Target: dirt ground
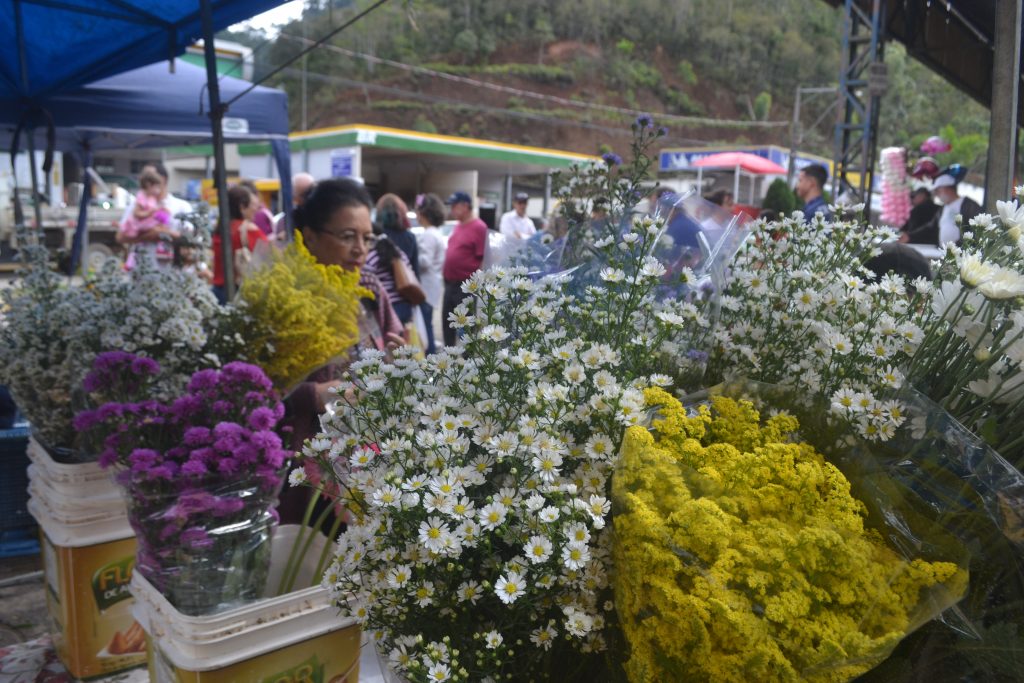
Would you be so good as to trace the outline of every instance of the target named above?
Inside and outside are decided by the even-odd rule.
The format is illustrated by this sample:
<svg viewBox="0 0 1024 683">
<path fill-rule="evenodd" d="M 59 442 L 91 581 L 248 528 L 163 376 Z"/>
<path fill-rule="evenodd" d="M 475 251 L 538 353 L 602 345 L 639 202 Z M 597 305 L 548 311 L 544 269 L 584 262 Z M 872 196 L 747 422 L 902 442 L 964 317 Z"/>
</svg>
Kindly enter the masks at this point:
<svg viewBox="0 0 1024 683">
<path fill-rule="evenodd" d="M 36 639 L 48 632 L 45 598 L 41 559 L 40 554 L 30 556 L 0 559 L 0 648 L 10 645 Z"/>
</svg>

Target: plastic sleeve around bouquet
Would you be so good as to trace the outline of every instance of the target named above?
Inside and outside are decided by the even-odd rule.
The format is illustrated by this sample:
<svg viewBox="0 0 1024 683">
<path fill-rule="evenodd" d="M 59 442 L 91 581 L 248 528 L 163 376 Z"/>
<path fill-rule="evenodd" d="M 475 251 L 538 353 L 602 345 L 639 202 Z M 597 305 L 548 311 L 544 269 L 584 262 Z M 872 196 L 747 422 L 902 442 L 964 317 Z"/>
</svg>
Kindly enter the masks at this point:
<svg viewBox="0 0 1024 683">
<path fill-rule="evenodd" d="M 165 483 L 130 481 L 123 471 L 118 477 L 126 492 L 129 521 L 136 534 L 138 544 L 135 568 L 182 613 L 191 616 L 215 613 L 261 597 L 265 587 L 270 561 L 270 537 L 275 520 L 271 512 L 280 487 L 280 477 L 248 477 L 218 486 L 189 486 L 181 488 Z"/>
<path fill-rule="evenodd" d="M 651 431 L 630 428 L 613 481 L 615 523 L 616 605 L 632 654 L 625 666 L 632 680 L 778 680 L 847 681 L 861 675 L 885 660 L 905 637 L 959 601 L 967 585 L 966 556 L 955 537 L 934 520 L 915 513 L 881 471 L 822 456 L 812 445 L 789 437 L 798 424 L 791 415 L 763 419 L 750 404 L 714 398 L 714 409 L 685 409 L 666 393 L 652 390 L 648 402 L 660 406 Z M 757 396 L 762 408 L 789 409 L 793 403 L 765 387 L 745 385 L 715 388 L 713 396 Z M 800 424 L 799 435 L 808 436 L 808 425 Z"/>
<path fill-rule="evenodd" d="M 801 420 L 801 434 L 812 441 L 853 482 L 856 496 L 868 505 L 870 526 L 886 530 L 887 541 L 908 555 L 931 543 L 948 544 L 950 538 L 966 558 L 970 580 L 965 598 L 903 640 L 886 661 L 863 676 L 862 681 L 942 680 L 1018 680 L 1024 665 L 1024 635 L 1019 616 L 1024 608 L 1024 518 L 1024 475 L 938 405 L 910 387 L 897 394 L 907 420 L 888 442 L 869 442 L 850 437 L 846 426 L 829 419 L 828 406 L 796 395 L 792 389 L 746 381 L 726 385 L 718 391 L 786 407 Z"/>
</svg>

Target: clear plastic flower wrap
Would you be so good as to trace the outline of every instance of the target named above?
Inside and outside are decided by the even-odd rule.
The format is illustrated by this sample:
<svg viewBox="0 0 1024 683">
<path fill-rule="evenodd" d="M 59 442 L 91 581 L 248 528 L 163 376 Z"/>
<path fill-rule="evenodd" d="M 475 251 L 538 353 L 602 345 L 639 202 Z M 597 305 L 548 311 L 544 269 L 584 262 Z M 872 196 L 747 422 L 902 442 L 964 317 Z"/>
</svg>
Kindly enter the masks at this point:
<svg viewBox="0 0 1024 683">
<path fill-rule="evenodd" d="M 203 370 L 193 374 L 184 392 L 168 404 L 148 398 L 150 385 L 159 381 L 161 368 L 154 360 L 122 352 L 100 353 L 84 384 L 94 398 L 106 401 L 98 408 L 78 414 L 74 427 L 103 445 L 99 464 L 117 469 L 116 479 L 126 492 L 129 519 L 138 539 L 137 569 L 178 609 L 188 615 L 208 614 L 260 596 L 269 564 L 269 541 L 272 513 L 283 479 L 283 470 L 288 453 L 274 430 L 284 411 L 268 377 L 256 366 L 234 362 L 219 370 Z"/>
<path fill-rule="evenodd" d="M 260 598 L 266 584 L 270 560 L 270 539 L 275 520 L 270 511 L 276 502 L 279 484 L 269 486 L 257 476 L 246 476 L 219 486 L 181 486 L 148 478 L 138 478 L 126 469 L 116 478 L 124 488 L 128 506 L 128 517 L 138 542 L 135 568 L 183 614 L 193 616 L 216 613 Z"/>
<path fill-rule="evenodd" d="M 688 412 L 664 390 L 649 390 L 645 398 L 657 411 L 652 434 L 642 428 L 630 428 L 613 483 L 617 607 L 631 651 L 626 668 L 632 680 L 776 680 L 847 681 L 882 663 L 905 636 L 959 601 L 967 585 L 967 555 L 954 534 L 935 519 L 916 513 L 885 472 L 871 466 L 845 438 L 840 443 L 841 458 L 823 455 L 828 450 L 808 444 L 830 435 L 792 417 L 793 398 L 775 387 L 750 384 L 719 387 Z M 751 402 L 730 397 L 756 397 L 762 415 Z M 763 420 L 770 408 L 780 412 Z"/>
</svg>

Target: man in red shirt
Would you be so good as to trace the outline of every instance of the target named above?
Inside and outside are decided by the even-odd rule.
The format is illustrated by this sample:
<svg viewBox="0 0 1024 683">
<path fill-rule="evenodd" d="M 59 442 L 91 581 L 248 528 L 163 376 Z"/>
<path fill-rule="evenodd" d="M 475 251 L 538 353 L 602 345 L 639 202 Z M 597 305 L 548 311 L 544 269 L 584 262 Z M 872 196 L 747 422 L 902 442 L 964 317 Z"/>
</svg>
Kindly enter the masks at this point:
<svg viewBox="0 0 1024 683">
<path fill-rule="evenodd" d="M 446 346 L 454 346 L 456 342 L 456 331 L 450 326 L 449 315 L 467 295 L 462 292 L 462 284 L 480 269 L 484 256 L 488 229 L 485 223 L 473 215 L 473 203 L 471 198 L 466 192 L 456 191 L 445 201 L 450 207 L 450 217 L 458 222 L 448 241 L 443 270 L 445 283 L 442 312 L 444 342 Z"/>
</svg>

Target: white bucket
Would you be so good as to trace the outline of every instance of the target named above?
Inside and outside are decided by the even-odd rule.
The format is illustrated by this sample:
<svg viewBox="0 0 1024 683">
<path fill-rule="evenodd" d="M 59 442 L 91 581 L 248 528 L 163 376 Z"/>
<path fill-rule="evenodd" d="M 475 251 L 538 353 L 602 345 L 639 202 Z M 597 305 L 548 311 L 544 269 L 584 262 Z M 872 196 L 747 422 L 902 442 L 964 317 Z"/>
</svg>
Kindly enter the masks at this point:
<svg viewBox="0 0 1024 683">
<path fill-rule="evenodd" d="M 30 441 L 29 453 L 31 459 L 28 510 L 39 524 L 48 609 L 58 656 L 70 672 L 78 678 L 89 678 L 113 673 L 145 664 L 145 642 L 131 612 L 132 596 L 127 589 L 134 566 L 136 545 L 133 531 L 127 521 L 124 501 L 110 476 L 93 464 L 65 465 L 55 463 L 39 445 Z"/>
<path fill-rule="evenodd" d="M 278 679 L 273 675 L 302 666 L 320 666 L 324 680 L 357 680 L 360 633 L 355 620 L 341 618 L 326 589 L 319 586 L 301 588 L 285 595 L 268 598 L 210 616 L 189 616 L 181 614 L 140 574 L 134 574 L 130 588 L 136 599 L 133 614 L 149 636 L 151 643 L 150 670 L 152 681 L 177 680 L 184 674 L 189 680 L 210 681 Z M 275 589 L 291 552 L 299 527 L 291 525 L 276 528 L 272 541 L 268 589 Z M 327 539 L 319 535 L 302 558 L 296 586 L 309 585 Z"/>
<path fill-rule="evenodd" d="M 57 463 L 50 455 L 34 438 L 30 438 L 27 453 L 31 462 L 30 473 L 34 476 L 47 482 L 55 491 L 58 496 L 70 500 L 90 500 L 94 498 L 103 498 L 118 495 L 118 487 L 114 480 L 112 471 L 103 469 L 95 462 L 71 464 Z"/>
</svg>

